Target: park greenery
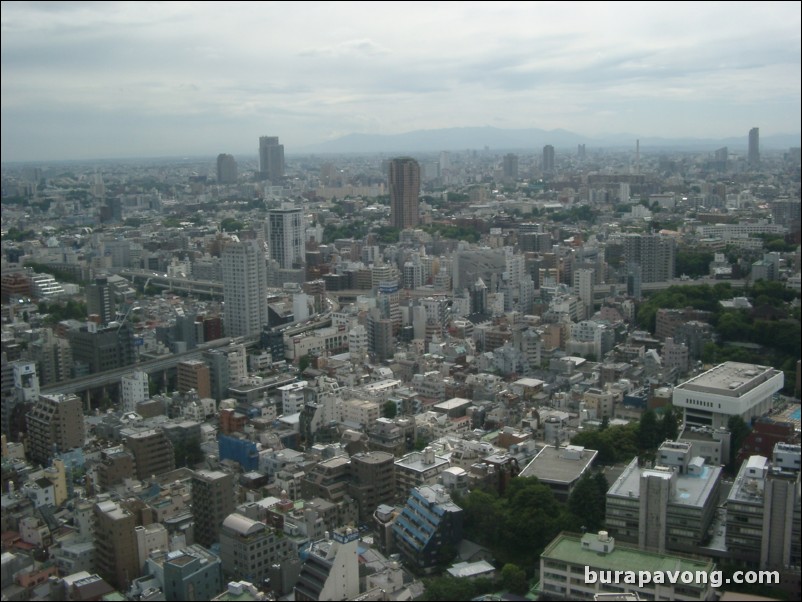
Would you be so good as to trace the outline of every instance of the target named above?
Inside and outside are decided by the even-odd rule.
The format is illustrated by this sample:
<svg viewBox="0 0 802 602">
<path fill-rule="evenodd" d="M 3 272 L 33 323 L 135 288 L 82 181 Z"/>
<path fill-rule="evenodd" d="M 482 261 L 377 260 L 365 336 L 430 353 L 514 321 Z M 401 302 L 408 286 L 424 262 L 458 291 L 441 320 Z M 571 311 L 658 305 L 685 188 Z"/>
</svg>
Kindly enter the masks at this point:
<svg viewBox="0 0 802 602">
<path fill-rule="evenodd" d="M 37 307 L 39 315 L 46 316 L 45 321 L 49 323 L 54 324 L 68 319 L 81 320 L 85 320 L 87 316 L 87 304 L 73 299 L 70 299 L 63 303 L 41 301 Z"/>
<path fill-rule="evenodd" d="M 25 230 L 21 230 L 15 227 L 11 227 L 4 235 L 5 240 L 13 242 L 20 242 L 28 240 L 34 240 L 38 237 L 36 233 L 33 229 Z M 6 202 L 4 198 L 4 203 Z"/>
<path fill-rule="evenodd" d="M 528 592 L 529 586 L 525 570 L 516 564 L 506 563 L 496 578 L 481 578 L 473 579 L 457 578 L 450 576 L 428 578 L 424 580 L 426 590 L 421 600 L 430 601 L 472 600 L 481 595 L 496 592 L 507 592 L 521 596 Z"/>
<path fill-rule="evenodd" d="M 735 361 L 773 366 L 786 372 L 786 389 L 792 388 L 795 381 L 796 362 L 800 359 L 800 306 L 792 303 L 799 296 L 796 292 L 775 281 L 759 280 L 746 289 L 736 291 L 726 281 L 715 285 L 673 286 L 649 296 L 640 305 L 637 312 L 638 326 L 655 332 L 657 310 L 691 308 L 711 312 L 710 323 L 713 327 L 716 340 L 705 345 L 701 360 L 707 364 L 715 364 L 727 361 Z M 738 296 L 748 297 L 752 305 L 752 310 L 728 308 L 723 307 L 720 302 Z"/>
<path fill-rule="evenodd" d="M 457 240 L 462 240 L 474 243 L 478 242 L 480 238 L 480 234 L 476 229 L 472 228 L 449 224 L 437 223 L 422 226 L 421 229 L 435 237 L 439 237 L 444 239 Z"/>
<path fill-rule="evenodd" d="M 542 551 L 561 531 L 592 532 L 604 528 L 608 482 L 603 472 L 596 468 L 585 472 L 574 487 L 566 503 L 558 500 L 550 488 L 534 477 L 513 477 L 501 494 L 496 488 L 477 488 L 462 496 L 454 495 L 454 502 L 463 509 L 464 537 L 490 549 L 498 565 L 504 567 L 499 578 L 469 581 L 445 577 L 427 579 L 425 600 L 447 600 L 470 599 L 484 593 L 503 591 L 520 594 L 528 588 L 527 577 L 532 577 Z M 651 409 L 645 411 L 639 422 L 585 431 L 575 436 L 570 443 L 598 451 L 597 464 L 609 464 L 627 462 L 637 455 L 644 462 L 654 459 L 656 450 L 663 441 L 677 438 L 679 418 L 673 407 L 668 406 L 659 413 Z M 733 425 L 738 432 L 737 437 L 741 442 L 745 432 Z"/>
<path fill-rule="evenodd" d="M 676 439 L 679 427 L 679 416 L 671 405 L 662 409 L 660 416 L 654 409 L 648 409 L 643 413 L 639 422 L 634 422 L 624 425 L 617 425 L 604 428 L 583 431 L 573 437 L 570 443 L 598 451 L 597 462 L 601 464 L 611 464 L 629 461 L 633 457 L 637 455 L 647 459 L 653 458 L 655 451 L 663 441 Z"/>
<path fill-rule="evenodd" d="M 201 447 L 199 438 L 195 437 L 190 437 L 185 440 L 180 440 L 173 442 L 173 449 L 176 468 L 189 467 L 193 467 L 204 459 L 204 454 Z"/>
<path fill-rule="evenodd" d="M 76 284 L 85 284 L 86 282 L 77 277 L 71 270 L 59 268 L 59 267 L 41 263 L 27 262 L 24 267 L 32 269 L 36 273 L 52 275 L 57 281 Z"/>
</svg>

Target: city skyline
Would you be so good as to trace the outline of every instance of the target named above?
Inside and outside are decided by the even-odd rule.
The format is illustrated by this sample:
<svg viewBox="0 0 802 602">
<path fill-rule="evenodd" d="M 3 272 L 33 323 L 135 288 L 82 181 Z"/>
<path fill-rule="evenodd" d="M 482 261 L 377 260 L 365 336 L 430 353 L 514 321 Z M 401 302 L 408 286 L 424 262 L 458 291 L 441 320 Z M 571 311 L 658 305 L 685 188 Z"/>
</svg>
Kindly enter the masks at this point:
<svg viewBox="0 0 802 602">
<path fill-rule="evenodd" d="M 438 128 L 473 127 L 565 129 L 590 137 L 627 132 L 639 137 L 744 138 L 751 127 L 760 127 L 761 138 L 800 132 L 800 5 L 796 3 L 677 3 L 612 7 L 595 3 L 427 3 L 425 11 L 410 11 L 406 3 L 386 3 L 372 15 L 356 4 L 270 3 L 259 6 L 227 4 L 225 11 L 184 3 L 141 4 L 5 3 L 2 16 L 2 162 L 233 153 L 257 155 L 253 141 L 264 132 L 279 136 L 289 154 L 351 133 L 392 134 Z"/>
</svg>

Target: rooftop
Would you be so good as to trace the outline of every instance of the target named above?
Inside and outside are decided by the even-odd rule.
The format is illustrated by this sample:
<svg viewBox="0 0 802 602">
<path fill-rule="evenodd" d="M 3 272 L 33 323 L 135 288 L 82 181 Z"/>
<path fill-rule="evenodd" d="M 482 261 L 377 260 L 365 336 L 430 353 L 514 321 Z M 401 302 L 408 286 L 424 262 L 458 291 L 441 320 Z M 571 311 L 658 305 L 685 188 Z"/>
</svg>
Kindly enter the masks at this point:
<svg viewBox="0 0 802 602">
<path fill-rule="evenodd" d="M 544 482 L 569 483 L 579 478 L 592 462 L 598 453 L 596 450 L 592 450 L 577 446 L 570 446 L 559 448 L 552 446 L 545 446 L 520 473 L 519 477 L 536 477 Z"/>
<path fill-rule="evenodd" d="M 704 465 L 699 475 L 691 474 L 677 474 L 676 487 L 676 493 L 669 503 L 686 505 L 696 507 L 703 507 L 719 477 L 723 468 Z M 637 457 L 627 467 L 621 475 L 613 484 L 609 490 L 608 495 L 639 497 L 640 476 L 645 473 L 651 475 L 669 478 L 672 473 L 663 470 L 641 468 L 637 466 Z"/>
<path fill-rule="evenodd" d="M 447 569 L 448 574 L 454 577 L 474 577 L 495 572 L 495 567 L 486 561 L 484 559 L 476 562 L 460 562 Z"/>
<path fill-rule="evenodd" d="M 676 389 L 721 395 L 729 397 L 740 397 L 781 372 L 770 367 L 736 362 L 725 362 L 677 386 Z"/>
<path fill-rule="evenodd" d="M 424 472 L 434 467 L 440 466 L 444 464 L 449 465 L 449 460 L 441 456 L 434 456 L 433 463 L 429 464 L 424 463 L 424 454 L 421 452 L 412 452 L 395 461 L 396 467 L 402 467 L 410 471 L 419 472 Z"/>
<path fill-rule="evenodd" d="M 469 406 L 473 404 L 472 400 L 456 397 L 445 401 L 434 404 L 433 409 L 439 409 L 445 411 Z"/>
<path fill-rule="evenodd" d="M 711 571 L 715 567 L 712 560 L 674 554 L 663 554 L 642 550 L 638 546 L 616 542 L 613 552 L 605 554 L 592 550 L 583 548 L 581 544 L 581 536 L 577 534 L 561 533 L 546 547 L 541 557 L 545 559 L 561 561 L 574 565 L 584 565 L 603 570 L 630 570 L 634 569 L 655 572 L 678 571 Z"/>
</svg>

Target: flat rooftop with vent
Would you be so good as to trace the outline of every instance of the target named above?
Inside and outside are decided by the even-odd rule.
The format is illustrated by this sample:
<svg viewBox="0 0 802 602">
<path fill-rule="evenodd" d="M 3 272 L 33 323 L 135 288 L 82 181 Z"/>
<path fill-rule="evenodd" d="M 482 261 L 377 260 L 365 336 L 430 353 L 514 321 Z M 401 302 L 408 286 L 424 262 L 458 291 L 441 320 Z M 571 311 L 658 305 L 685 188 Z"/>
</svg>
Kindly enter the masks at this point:
<svg viewBox="0 0 802 602">
<path fill-rule="evenodd" d="M 572 489 L 592 463 L 598 453 L 597 451 L 573 445 L 558 448 L 546 445 L 538 453 L 520 473 L 518 477 L 536 477 L 543 483 L 550 487 L 558 499 L 566 501 Z"/>
<path fill-rule="evenodd" d="M 773 396 L 784 387 L 784 375 L 782 371 L 766 366 L 735 362 L 725 362 L 675 387 L 673 391 L 673 405 L 678 408 L 683 408 L 685 425 L 713 427 L 715 429 L 726 426 L 731 416 L 740 416 L 747 424 L 754 418 L 764 415 L 770 410 Z"/>
</svg>

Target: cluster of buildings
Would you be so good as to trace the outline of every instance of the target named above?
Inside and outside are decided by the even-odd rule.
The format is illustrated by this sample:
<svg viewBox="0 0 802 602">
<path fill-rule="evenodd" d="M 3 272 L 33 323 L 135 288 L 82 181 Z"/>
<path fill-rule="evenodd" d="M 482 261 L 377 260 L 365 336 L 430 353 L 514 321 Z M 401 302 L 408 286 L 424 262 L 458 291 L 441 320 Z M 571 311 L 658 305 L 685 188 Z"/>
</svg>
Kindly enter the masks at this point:
<svg viewBox="0 0 802 602">
<path fill-rule="evenodd" d="M 716 338 L 710 312 L 691 309 L 658 309 L 655 333 L 638 329 L 637 307 L 645 294 L 682 282 L 677 260 L 680 252 L 710 253 L 709 272 L 693 282 L 728 282 L 735 289 L 762 278 L 799 291 L 798 152 L 763 157 L 751 147 L 745 160 L 723 149 L 708 157 L 565 153 L 548 146 L 533 156 L 442 153 L 435 157 L 326 161 L 312 169 L 286 162 L 278 137 L 260 137 L 258 166 L 242 170 L 233 155 L 218 155 L 215 178 L 188 167 L 111 167 L 108 173 L 47 175 L 31 167 L 3 176 L 3 230 L 35 235 L 2 238 L 3 595 L 9 599 L 92 599 L 115 592 L 134 600 L 235 599 L 412 599 L 423 592 L 418 577 L 450 564 L 449 574 L 464 577 L 493 574 L 492 554 L 464 537 L 463 511 L 454 500 L 479 487 L 503 494 L 512 479 L 536 477 L 563 503 L 598 460 L 598 451 L 570 444 L 578 432 L 637 420 L 644 411 L 672 406 L 683 414 L 680 436 L 661 444 L 652 463 L 635 458 L 612 472 L 603 533 L 561 534 L 543 551 L 539 592 L 572 599 L 617 591 L 584 582 L 579 565 L 598 568 L 676 566 L 709 573 L 721 561 L 780 571 L 790 590 L 799 584 L 799 405 L 781 409 L 782 370 L 734 361 L 702 367 L 703 349 Z M 753 427 L 733 483 L 722 476 L 734 444 L 727 428 L 733 416 Z M 713 588 L 699 584 L 638 590 L 644 598 L 709 599 Z M 774 236 L 797 245 L 793 252 L 762 248 Z M 748 299 L 734 297 L 733 310 L 753 311 Z"/>
</svg>

